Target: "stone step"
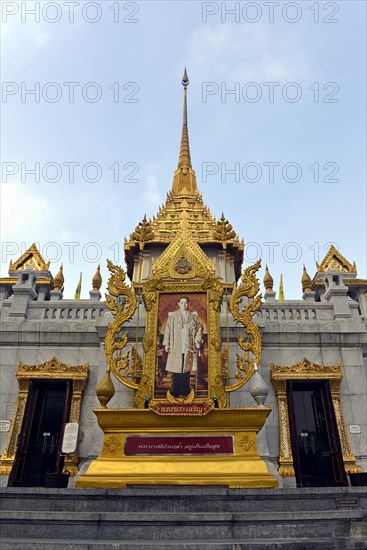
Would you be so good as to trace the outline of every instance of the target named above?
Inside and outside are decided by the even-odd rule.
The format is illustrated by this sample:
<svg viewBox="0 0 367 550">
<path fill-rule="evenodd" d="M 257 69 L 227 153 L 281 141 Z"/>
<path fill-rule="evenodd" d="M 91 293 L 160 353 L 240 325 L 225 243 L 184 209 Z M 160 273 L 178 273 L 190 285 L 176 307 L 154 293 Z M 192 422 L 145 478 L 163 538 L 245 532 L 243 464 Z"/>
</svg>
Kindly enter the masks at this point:
<svg viewBox="0 0 367 550">
<path fill-rule="evenodd" d="M 192 539 L 201 540 L 211 537 L 217 540 L 230 541 L 235 538 L 258 539 L 289 538 L 337 538 L 350 536 L 352 522 L 363 522 L 365 515 L 362 510 L 341 510 L 293 512 L 233 513 L 187 513 L 183 514 L 171 513 L 162 513 L 78 512 L 19 511 L 2 511 L 0 517 L 0 530 L 2 537 L 41 538 L 55 537 L 55 539 L 72 538 L 78 539 L 91 538 L 98 540 L 122 539 L 141 540 L 168 540 L 173 537 L 182 540 Z"/>
<path fill-rule="evenodd" d="M 364 508 L 367 508 L 366 492 L 364 487 L 346 488 L 278 489 L 229 489 L 222 487 L 160 487 L 156 488 L 127 489 L 123 490 L 113 489 L 50 489 L 28 488 L 7 488 L 0 491 L 0 510 L 19 510 L 19 498 L 22 503 L 21 510 L 77 511 L 145 512 L 153 511 L 185 513 L 206 511 L 251 512 L 273 511 L 334 510 L 344 508 L 359 508 L 364 498 Z"/>
<path fill-rule="evenodd" d="M 146 541 L 124 540 L 98 541 L 90 539 L 81 541 L 69 539 L 61 541 L 53 539 L 35 539 L 31 541 L 17 538 L 18 539 L 0 539 L 0 550 L 100 550 L 145 550 L 149 549 L 158 550 L 254 550 L 279 550 L 283 549 L 292 550 L 366 550 L 367 545 L 364 540 L 356 541 L 349 538 L 341 538 L 333 541 L 328 538 L 302 539 L 285 539 L 281 538 L 268 540 L 262 539 L 253 540 L 235 539 L 229 542 L 208 540 L 194 541 L 171 540 L 167 541 Z"/>
<path fill-rule="evenodd" d="M 104 489 L 77 489 L 7 488 L 0 491 L 0 531 L 1 535 L 0 550 L 144 550 L 149 547 L 155 550 L 240 550 L 244 549 L 263 550 L 287 549 L 304 550 L 320 548 L 326 550 L 367 550 L 366 524 L 367 495 L 363 487 L 295 489 L 230 489 L 223 487 L 137 487 L 124 490 Z"/>
</svg>

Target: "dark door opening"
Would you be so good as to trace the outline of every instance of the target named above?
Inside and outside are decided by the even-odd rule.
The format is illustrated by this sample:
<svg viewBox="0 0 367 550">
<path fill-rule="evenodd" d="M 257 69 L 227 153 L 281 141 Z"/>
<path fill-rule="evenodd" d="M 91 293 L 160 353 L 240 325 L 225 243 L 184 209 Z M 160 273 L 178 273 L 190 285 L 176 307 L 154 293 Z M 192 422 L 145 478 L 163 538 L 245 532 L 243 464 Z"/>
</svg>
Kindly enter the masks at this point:
<svg viewBox="0 0 367 550">
<path fill-rule="evenodd" d="M 17 451 L 13 467 L 9 479 L 9 486 L 32 487 L 40 487 L 45 486 L 46 473 L 61 473 L 63 462 L 61 455 L 60 456 L 64 427 L 70 413 L 71 381 L 53 380 L 55 381 L 33 380 L 30 383 L 29 393 Z"/>
<path fill-rule="evenodd" d="M 297 485 L 298 487 L 331 486 L 346 486 L 347 482 L 330 390 L 328 381 L 287 381 L 287 390 L 288 406 L 292 448 Z"/>
</svg>

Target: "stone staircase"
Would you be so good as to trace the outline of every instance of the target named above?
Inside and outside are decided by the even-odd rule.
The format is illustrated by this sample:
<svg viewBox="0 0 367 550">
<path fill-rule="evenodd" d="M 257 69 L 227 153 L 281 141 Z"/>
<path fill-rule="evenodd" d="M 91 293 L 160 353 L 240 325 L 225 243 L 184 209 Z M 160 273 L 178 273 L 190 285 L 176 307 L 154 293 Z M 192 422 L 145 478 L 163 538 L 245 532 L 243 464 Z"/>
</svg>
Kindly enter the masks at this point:
<svg viewBox="0 0 367 550">
<path fill-rule="evenodd" d="M 113 489 L 74 489 L 8 488 L 0 490 L 0 550 L 141 550 L 151 548 L 155 550 L 223 550 L 326 549 L 367 549 L 367 493 L 365 487 L 290 489 L 230 489 L 223 487 L 136 487 L 123 490 Z"/>
</svg>

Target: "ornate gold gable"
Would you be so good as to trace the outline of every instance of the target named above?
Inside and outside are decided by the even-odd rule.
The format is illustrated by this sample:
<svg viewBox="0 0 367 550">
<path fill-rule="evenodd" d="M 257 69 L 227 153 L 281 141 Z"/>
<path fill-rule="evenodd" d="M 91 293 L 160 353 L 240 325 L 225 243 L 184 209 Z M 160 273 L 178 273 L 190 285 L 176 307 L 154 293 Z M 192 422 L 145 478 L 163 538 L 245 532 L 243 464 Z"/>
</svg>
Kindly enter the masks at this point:
<svg viewBox="0 0 367 550">
<path fill-rule="evenodd" d="M 161 278 L 167 278 L 185 280 L 183 279 L 205 278 L 214 276 L 215 272 L 215 260 L 211 263 L 193 237 L 192 230 L 188 228 L 188 224 L 185 220 L 181 222 L 181 227 L 175 238 L 152 267 L 152 276 L 148 279 L 153 280 Z"/>
<path fill-rule="evenodd" d="M 345 469 L 347 473 L 357 473 L 361 472 L 361 468 L 356 465 L 356 460 L 349 443 L 342 407 L 340 393 L 340 386 L 343 376 L 340 363 L 330 366 L 318 365 L 305 358 L 296 364 L 285 366 L 270 364 L 271 370 L 271 376 L 276 392 L 278 403 L 280 442 L 279 474 L 283 476 L 295 476 L 292 452 L 286 386 L 287 380 L 329 380 L 333 405 L 342 451 Z"/>
<path fill-rule="evenodd" d="M 65 364 L 61 362 L 55 357 L 41 364 L 28 365 L 19 360 L 16 375 L 18 381 L 19 389 L 15 411 L 9 435 L 8 443 L 0 460 L 0 474 L 6 475 L 10 474 L 14 461 L 16 453 L 23 421 L 29 390 L 29 384 L 31 379 L 51 379 L 72 380 L 73 384 L 69 418 L 68 422 L 79 422 L 80 416 L 82 396 L 88 379 L 89 369 L 89 364 L 78 365 L 74 366 Z M 78 466 L 79 459 L 77 451 L 65 458 L 64 471 L 68 470 L 72 476 L 78 474 Z"/>
<path fill-rule="evenodd" d="M 353 265 L 347 261 L 341 253 L 332 245 L 329 249 L 326 255 L 321 264 L 316 263 L 317 272 L 339 271 L 337 272 L 356 273 L 356 265 L 353 261 Z"/>
<path fill-rule="evenodd" d="M 36 245 L 33 243 L 29 249 L 15 262 L 10 261 L 9 272 L 14 271 L 19 271 L 23 270 L 30 269 L 37 271 L 48 271 L 49 269 L 50 261 L 46 263 L 38 250 Z"/>
</svg>

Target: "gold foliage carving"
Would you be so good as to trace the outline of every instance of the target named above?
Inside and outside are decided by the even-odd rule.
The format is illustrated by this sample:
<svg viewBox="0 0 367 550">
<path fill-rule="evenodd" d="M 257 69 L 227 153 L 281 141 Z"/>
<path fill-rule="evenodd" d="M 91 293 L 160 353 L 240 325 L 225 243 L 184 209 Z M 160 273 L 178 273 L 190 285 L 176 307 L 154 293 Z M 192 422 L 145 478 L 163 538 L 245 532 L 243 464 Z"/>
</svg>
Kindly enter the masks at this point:
<svg viewBox="0 0 367 550">
<path fill-rule="evenodd" d="M 222 373 L 222 377 L 224 380 L 228 378 L 229 374 L 229 348 L 228 344 L 225 344 L 221 352 L 221 361 Z"/>
<path fill-rule="evenodd" d="M 71 365 L 67 365 L 61 362 L 55 357 L 43 363 L 30 365 L 25 364 L 21 361 L 18 362 L 18 369 L 16 375 L 18 380 L 24 378 L 28 379 L 32 376 L 38 378 L 71 378 L 75 375 L 80 374 L 84 379 L 87 375 L 88 371 L 88 364 L 78 365 L 75 366 Z"/>
<path fill-rule="evenodd" d="M 116 451 L 121 445 L 121 443 L 114 433 L 110 438 L 108 438 L 104 444 L 108 449 L 111 454 L 114 454 Z"/>
<path fill-rule="evenodd" d="M 246 340 L 243 336 L 239 336 L 239 346 L 245 352 L 244 356 L 237 355 L 237 369 L 235 373 L 237 382 L 225 388 L 227 392 L 236 390 L 242 387 L 251 377 L 255 369 L 255 362 L 259 365 L 262 351 L 262 340 L 259 328 L 257 324 L 253 322 L 252 318 L 261 306 L 261 294 L 257 295 L 259 291 L 259 282 L 255 275 L 261 265 L 260 259 L 253 265 L 245 269 L 241 277 L 241 283 L 238 287 L 235 283 L 230 302 L 230 308 L 234 318 L 237 323 L 241 323 L 244 327 L 244 331 L 247 336 Z M 240 306 L 243 298 L 247 298 L 247 303 L 241 311 Z"/>
<path fill-rule="evenodd" d="M 133 286 L 128 286 L 125 282 L 126 275 L 122 268 L 113 264 L 109 259 L 107 264 L 111 274 L 107 287 L 109 294 L 106 294 L 106 305 L 113 315 L 115 319 L 109 324 L 104 342 L 107 365 L 107 374 L 111 371 L 118 380 L 126 386 L 133 389 L 137 389 L 138 385 L 130 379 L 134 374 L 133 368 L 129 365 L 129 352 L 122 354 L 121 352 L 126 345 L 128 340 L 128 334 L 119 335 L 123 325 L 127 320 L 131 318 L 136 308 L 136 296 Z M 98 387 L 104 402 L 103 406 L 106 406 L 109 400 L 104 399 L 109 395 L 113 395 L 111 387 L 112 381 L 105 377 L 102 380 Z M 120 302 L 121 296 L 125 298 L 123 303 Z"/>
<path fill-rule="evenodd" d="M 284 375 L 288 379 L 290 374 L 295 375 L 299 375 L 298 378 L 318 377 L 325 378 L 335 378 L 342 380 L 341 363 L 336 363 L 335 365 L 329 366 L 319 365 L 310 361 L 306 357 L 300 361 L 290 366 L 279 366 L 271 363 L 272 377 L 277 380 L 281 379 Z M 296 376 L 292 376 L 293 379 Z"/>
<path fill-rule="evenodd" d="M 247 435 L 243 435 L 238 444 L 243 450 L 246 453 L 248 453 L 255 444 L 255 439 Z"/>
</svg>

